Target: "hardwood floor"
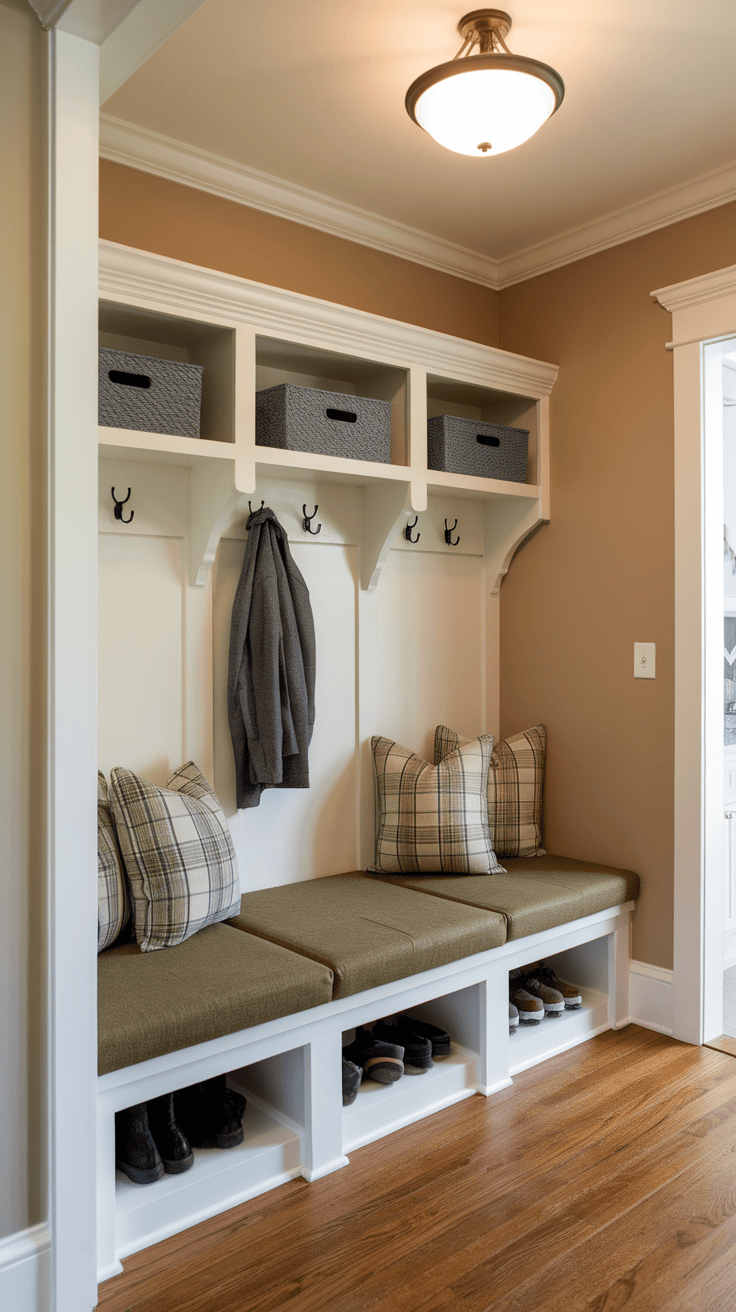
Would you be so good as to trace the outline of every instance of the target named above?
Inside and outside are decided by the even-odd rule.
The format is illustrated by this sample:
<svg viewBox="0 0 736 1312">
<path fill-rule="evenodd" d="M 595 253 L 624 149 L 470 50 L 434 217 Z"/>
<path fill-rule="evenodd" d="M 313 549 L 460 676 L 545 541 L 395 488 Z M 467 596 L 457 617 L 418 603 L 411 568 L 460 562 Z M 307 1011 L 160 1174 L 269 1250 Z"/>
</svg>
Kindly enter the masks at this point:
<svg viewBox="0 0 736 1312">
<path fill-rule="evenodd" d="M 722 1052 L 689 1046 L 632 1026 L 603 1035 L 514 1079 L 514 1086 L 487 1100 L 478 1096 L 351 1154 L 350 1166 L 312 1185 L 299 1179 L 126 1260 L 123 1274 L 99 1287 L 101 1312 L 461 1312 L 736 1312 L 736 1060 Z"/>
<path fill-rule="evenodd" d="M 705 1045 L 716 1050 L 728 1053 L 733 1056 L 736 1056 L 736 1039 L 729 1034 L 724 1033 L 710 1041 Z"/>
</svg>

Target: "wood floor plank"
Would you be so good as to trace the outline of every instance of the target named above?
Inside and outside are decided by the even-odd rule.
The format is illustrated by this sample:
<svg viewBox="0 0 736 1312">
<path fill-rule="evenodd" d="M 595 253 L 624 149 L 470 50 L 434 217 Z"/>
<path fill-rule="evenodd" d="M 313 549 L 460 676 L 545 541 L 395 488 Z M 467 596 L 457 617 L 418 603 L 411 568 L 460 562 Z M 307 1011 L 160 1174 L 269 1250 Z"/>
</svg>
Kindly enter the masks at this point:
<svg viewBox="0 0 736 1312">
<path fill-rule="evenodd" d="M 593 1165 L 585 1175 L 571 1175 L 563 1187 L 551 1192 L 547 1178 L 541 1177 L 536 1188 L 517 1192 L 498 1206 L 476 1208 L 466 1225 L 460 1228 L 448 1256 L 445 1244 L 428 1243 L 401 1264 L 403 1278 L 419 1277 L 422 1265 L 436 1259 L 445 1279 L 450 1281 L 480 1263 L 480 1285 L 485 1288 L 487 1274 L 491 1274 L 496 1298 L 518 1284 L 519 1272 L 531 1251 L 538 1270 L 558 1255 L 559 1248 L 567 1250 L 645 1198 L 697 1162 L 702 1153 L 700 1142 L 686 1131 L 679 1135 L 675 1144 L 654 1145 L 650 1151 L 640 1150 L 638 1163 L 609 1161 L 606 1172 Z M 720 1148 L 734 1141 L 735 1100 L 728 1118 L 717 1117 Z M 368 1297 L 379 1292 L 370 1281 L 363 1288 Z"/>
<path fill-rule="evenodd" d="M 726 1034 L 723 1034 L 710 1041 L 706 1046 L 736 1057 L 736 1038 Z"/>
<path fill-rule="evenodd" d="M 125 1261 L 125 1273 L 100 1287 L 101 1312 L 365 1312 L 478 1312 L 489 1307 L 504 1312 L 645 1312 L 650 1289 L 676 1312 L 689 1286 L 707 1296 L 707 1303 L 682 1304 L 682 1312 L 735 1312 L 736 1298 L 721 1309 L 717 1299 L 731 1294 L 733 1273 L 729 1247 L 736 1239 L 727 1190 L 736 1160 L 736 1062 L 719 1052 L 688 1046 L 634 1027 L 612 1031 L 515 1078 L 514 1087 L 488 1100 L 474 1098 L 352 1154 L 349 1167 L 309 1186 L 299 1179 Z"/>
<path fill-rule="evenodd" d="M 490 1303 L 483 1288 L 486 1273 L 479 1267 L 452 1286 L 458 1310 L 478 1312 L 491 1306 L 499 1312 L 520 1312 L 533 1306 L 536 1312 L 609 1312 L 620 1307 L 641 1312 L 657 1306 L 652 1287 L 675 1272 L 681 1282 L 715 1255 L 725 1245 L 726 1249 L 736 1242 L 736 1196 L 733 1151 L 724 1157 L 722 1149 L 702 1151 L 698 1165 L 671 1180 L 579 1245 L 571 1246 L 553 1263 L 518 1285 L 517 1289 Z"/>
</svg>

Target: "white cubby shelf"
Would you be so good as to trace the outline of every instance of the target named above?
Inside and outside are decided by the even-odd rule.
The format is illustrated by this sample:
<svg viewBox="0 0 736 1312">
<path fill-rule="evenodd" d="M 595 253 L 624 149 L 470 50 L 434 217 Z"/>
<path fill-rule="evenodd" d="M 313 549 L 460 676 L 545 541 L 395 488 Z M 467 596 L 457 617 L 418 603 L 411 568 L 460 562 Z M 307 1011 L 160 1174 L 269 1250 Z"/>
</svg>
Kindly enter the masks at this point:
<svg viewBox="0 0 736 1312">
<path fill-rule="evenodd" d="M 485 547 L 491 591 L 497 591 L 515 550 L 538 525 L 549 518 L 548 399 L 558 370 L 555 366 L 440 333 L 105 241 L 100 243 L 100 342 L 104 346 L 204 365 L 200 438 L 103 428 L 99 430 L 100 457 L 116 461 L 177 464 L 192 471 L 190 576 L 193 586 L 205 583 L 222 532 L 234 513 L 257 494 L 259 479 L 299 477 L 354 485 L 365 492 L 361 582 L 368 591 L 375 587 L 390 549 L 410 518 L 427 509 L 427 495 L 476 500 L 485 506 Z M 391 462 L 387 464 L 276 449 L 255 444 L 255 391 L 284 382 L 388 400 L 392 403 Z M 527 483 L 521 484 L 433 471 L 427 467 L 426 419 L 441 412 L 519 426 L 530 430 Z"/>
</svg>

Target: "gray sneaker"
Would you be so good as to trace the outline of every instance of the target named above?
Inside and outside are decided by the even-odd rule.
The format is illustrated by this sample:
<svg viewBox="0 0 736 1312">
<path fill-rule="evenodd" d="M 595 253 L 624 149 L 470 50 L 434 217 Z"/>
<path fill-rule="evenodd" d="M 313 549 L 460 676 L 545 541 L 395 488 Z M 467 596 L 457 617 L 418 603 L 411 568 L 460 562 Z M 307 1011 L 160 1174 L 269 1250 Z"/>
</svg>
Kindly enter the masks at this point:
<svg viewBox="0 0 736 1312">
<path fill-rule="evenodd" d="M 512 1033 L 518 1028 L 520 1021 L 519 1012 L 516 1006 L 509 1001 L 509 1032 Z"/>
<path fill-rule="evenodd" d="M 557 991 L 562 995 L 566 1009 L 576 1009 L 582 1007 L 582 996 L 577 985 L 560 980 L 553 968 L 543 961 L 528 968 L 530 972 L 545 985 Z"/>
<path fill-rule="evenodd" d="M 545 1011 L 543 1002 L 525 988 L 520 970 L 512 970 L 509 975 L 509 1002 L 518 1009 L 519 1019 L 522 1024 L 533 1024 L 540 1023 L 544 1017 Z"/>
<path fill-rule="evenodd" d="M 562 993 L 544 982 L 540 974 L 531 971 L 523 975 L 523 985 L 527 991 L 542 1002 L 545 1014 L 555 1016 L 561 1015 L 565 1009 L 565 1003 Z"/>
</svg>

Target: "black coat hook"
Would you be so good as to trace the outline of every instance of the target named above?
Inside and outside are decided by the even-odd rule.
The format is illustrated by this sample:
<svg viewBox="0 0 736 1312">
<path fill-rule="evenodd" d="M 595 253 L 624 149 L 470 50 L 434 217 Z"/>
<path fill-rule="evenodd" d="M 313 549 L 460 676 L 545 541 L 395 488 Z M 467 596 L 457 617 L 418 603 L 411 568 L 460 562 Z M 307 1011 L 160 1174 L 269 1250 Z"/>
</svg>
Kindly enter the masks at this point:
<svg viewBox="0 0 736 1312">
<path fill-rule="evenodd" d="M 251 503 L 250 499 L 248 503 L 249 507 L 249 511 L 251 514 L 255 513 L 259 513 L 257 512 L 253 512 Z M 262 498 L 261 504 L 258 510 L 262 509 L 264 506 L 264 502 Z"/>
<path fill-rule="evenodd" d="M 131 522 L 134 516 L 134 511 L 131 510 L 131 513 L 127 520 L 123 517 L 122 508 L 127 502 L 131 495 L 131 490 L 129 486 L 127 496 L 121 501 L 116 498 L 114 487 L 111 487 L 111 493 L 115 503 L 114 514 L 115 518 L 126 524 Z"/>
<path fill-rule="evenodd" d="M 416 537 L 412 539 L 411 532 L 416 526 L 418 522 L 418 514 L 412 524 L 407 523 L 404 532 L 405 539 L 409 542 L 413 544 L 417 542 L 421 536 L 421 533 L 417 533 Z"/>
<path fill-rule="evenodd" d="M 444 536 L 446 544 L 453 546 L 458 545 L 460 540 L 459 535 L 453 543 L 451 533 L 457 528 L 457 517 L 451 529 L 448 526 L 447 520 L 445 517 L 445 527 Z"/>
<path fill-rule="evenodd" d="M 316 504 L 312 515 L 307 516 L 306 507 L 304 503 L 303 508 L 303 517 L 304 515 L 302 526 L 305 531 L 313 535 L 317 535 L 321 530 L 322 525 L 321 524 L 315 529 L 311 529 L 311 521 L 316 515 L 319 508 Z"/>
</svg>

